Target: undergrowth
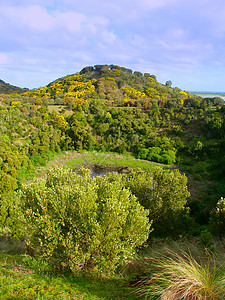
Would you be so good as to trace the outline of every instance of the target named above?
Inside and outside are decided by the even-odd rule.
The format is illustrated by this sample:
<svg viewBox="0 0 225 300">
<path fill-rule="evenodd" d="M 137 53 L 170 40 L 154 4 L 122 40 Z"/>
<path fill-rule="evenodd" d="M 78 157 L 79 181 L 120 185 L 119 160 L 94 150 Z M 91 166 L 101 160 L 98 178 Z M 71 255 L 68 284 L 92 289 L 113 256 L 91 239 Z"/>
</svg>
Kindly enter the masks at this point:
<svg viewBox="0 0 225 300">
<path fill-rule="evenodd" d="M 54 270 L 48 269 L 48 265 L 45 265 L 37 259 L 29 256 L 2 254 L 0 254 L 0 299 L 4 300 L 21 299 L 79 299 L 89 300 L 109 299 L 128 299 L 132 300 L 139 299 L 132 291 L 133 291 L 122 278 L 115 278 L 100 280 L 79 276 L 72 276 L 72 274 L 67 272 L 56 273 Z"/>
</svg>

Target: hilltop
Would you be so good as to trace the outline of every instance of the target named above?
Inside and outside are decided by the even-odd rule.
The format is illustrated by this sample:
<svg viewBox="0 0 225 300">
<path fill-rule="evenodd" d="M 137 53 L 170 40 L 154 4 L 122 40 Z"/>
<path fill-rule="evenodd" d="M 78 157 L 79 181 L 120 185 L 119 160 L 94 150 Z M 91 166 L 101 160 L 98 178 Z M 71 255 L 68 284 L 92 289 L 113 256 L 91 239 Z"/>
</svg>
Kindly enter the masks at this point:
<svg viewBox="0 0 225 300">
<path fill-rule="evenodd" d="M 80 72 L 60 78 L 43 87 L 38 88 L 23 94 L 23 95 L 28 96 L 50 98 L 54 99 L 57 102 L 74 102 L 74 99 L 100 98 L 115 105 L 132 106 L 143 105 L 148 108 L 149 104 L 149 100 L 155 100 L 164 103 L 170 99 L 180 99 L 189 97 L 189 93 L 178 88 L 171 88 L 172 81 L 167 81 L 165 85 L 158 82 L 155 75 L 148 73 L 143 74 L 140 72 L 125 68 L 113 65 L 96 65 L 93 67 L 91 66 L 83 68 Z"/>
<path fill-rule="evenodd" d="M 26 88 L 21 88 L 10 84 L 5 82 L 4 81 L 0 79 L 0 93 L 7 94 L 19 94 L 23 93 L 29 89 Z"/>
</svg>

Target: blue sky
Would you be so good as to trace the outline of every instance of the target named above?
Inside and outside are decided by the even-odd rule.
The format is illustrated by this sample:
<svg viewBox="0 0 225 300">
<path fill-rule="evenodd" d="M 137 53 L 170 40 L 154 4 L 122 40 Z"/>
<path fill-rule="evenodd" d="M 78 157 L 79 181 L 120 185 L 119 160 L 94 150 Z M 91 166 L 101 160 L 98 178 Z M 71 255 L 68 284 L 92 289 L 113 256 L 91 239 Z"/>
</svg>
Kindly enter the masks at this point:
<svg viewBox="0 0 225 300">
<path fill-rule="evenodd" d="M 225 0 L 219 0 L 88 0 L 1 0 L 0 5 L 0 79 L 18 86 L 32 88 L 43 86 L 59 77 L 80 71 L 84 67 L 99 64 L 113 64 L 123 66 L 142 73 L 146 72 L 156 75 L 158 80 L 163 84 L 167 80 L 171 80 L 173 85 L 185 90 L 194 91 L 225 91 Z"/>
</svg>

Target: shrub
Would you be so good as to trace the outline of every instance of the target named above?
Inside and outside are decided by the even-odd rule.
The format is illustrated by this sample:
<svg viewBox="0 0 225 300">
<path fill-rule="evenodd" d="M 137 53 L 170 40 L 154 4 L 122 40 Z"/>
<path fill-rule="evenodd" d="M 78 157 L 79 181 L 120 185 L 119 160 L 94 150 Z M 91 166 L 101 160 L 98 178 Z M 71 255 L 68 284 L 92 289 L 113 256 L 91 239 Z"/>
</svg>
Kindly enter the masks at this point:
<svg viewBox="0 0 225 300">
<path fill-rule="evenodd" d="M 218 202 L 215 208 L 211 211 L 210 215 L 210 219 L 209 223 L 210 229 L 212 232 L 212 233 L 221 237 L 225 235 L 225 198 L 222 198 L 221 196 L 221 198 Z"/>
<path fill-rule="evenodd" d="M 160 158 L 161 162 L 164 164 L 172 164 L 174 162 L 173 158 L 172 158 L 167 154 L 163 154 Z"/>
<path fill-rule="evenodd" d="M 149 151 L 147 157 L 148 160 L 158 162 L 160 161 L 160 158 L 161 148 L 157 147 L 152 147 L 148 149 Z"/>
<path fill-rule="evenodd" d="M 152 147 L 148 149 L 148 154 L 147 152 L 146 156 L 148 160 L 157 162 L 166 164 L 170 164 L 175 163 L 176 159 L 176 153 L 172 150 L 163 150 L 159 147 Z M 142 151 L 141 154 L 143 153 Z M 142 158 L 141 156 L 140 158 Z M 139 154 L 140 156 L 140 153 Z"/>
<path fill-rule="evenodd" d="M 17 197 L 15 196 L 13 192 L 6 191 L 8 192 L 0 194 L 0 231 L 2 230 L 14 235 L 18 233 L 20 230 L 20 222 L 18 222 L 18 218 L 20 214 L 20 204 Z"/>
<path fill-rule="evenodd" d="M 138 158 L 142 159 L 146 159 L 148 154 L 149 150 L 145 148 L 142 149 L 141 148 L 138 154 Z"/>
<path fill-rule="evenodd" d="M 167 152 L 167 153 L 173 160 L 174 163 L 176 160 L 176 155 L 175 151 L 169 149 Z"/>
<path fill-rule="evenodd" d="M 190 194 L 187 189 L 187 177 L 183 175 L 177 170 L 164 170 L 160 168 L 156 168 L 152 173 L 139 170 L 132 171 L 126 178 L 126 185 L 137 198 L 140 203 L 147 209 L 149 210 L 149 214 L 154 223 L 154 234 L 163 235 L 171 235 L 176 236 L 187 232 L 193 224 L 193 223 L 188 214 L 188 211 L 185 206 L 188 198 Z"/>
<path fill-rule="evenodd" d="M 149 234 L 150 224 L 148 223 L 147 212 L 138 202 L 135 197 L 130 191 L 125 188 L 121 179 L 122 175 L 117 174 L 106 176 L 99 176 L 95 178 L 91 178 L 89 170 L 82 170 L 80 174 L 73 173 L 66 169 L 60 168 L 52 168 L 48 173 L 46 178 L 25 186 L 19 194 L 24 212 L 25 224 L 28 234 L 28 241 L 34 249 L 38 247 L 42 257 L 56 266 L 69 268 L 73 272 L 80 270 L 84 270 L 96 273 L 112 273 L 116 267 L 120 265 L 134 254 L 135 248 L 142 245 L 147 239 Z"/>
<path fill-rule="evenodd" d="M 207 230 L 202 230 L 200 233 L 200 241 L 203 246 L 207 249 L 211 251 L 214 251 L 215 250 L 212 238 L 212 234 Z"/>
</svg>

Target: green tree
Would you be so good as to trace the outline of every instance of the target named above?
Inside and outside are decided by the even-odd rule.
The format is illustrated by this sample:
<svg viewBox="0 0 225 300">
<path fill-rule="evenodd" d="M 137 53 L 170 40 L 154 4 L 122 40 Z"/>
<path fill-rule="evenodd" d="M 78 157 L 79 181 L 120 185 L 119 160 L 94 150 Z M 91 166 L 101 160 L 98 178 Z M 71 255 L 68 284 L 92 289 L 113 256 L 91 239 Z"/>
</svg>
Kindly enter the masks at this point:
<svg viewBox="0 0 225 300">
<path fill-rule="evenodd" d="M 209 124 L 210 128 L 219 130 L 222 126 L 223 122 L 223 120 L 219 113 L 217 112 L 215 113 L 213 113 L 209 121 Z"/>
<path fill-rule="evenodd" d="M 19 151 L 17 147 L 14 145 L 7 142 L 0 142 L 0 194 L 17 188 L 17 178 L 18 172 L 22 167 L 26 167 L 28 159 L 23 152 L 24 151 Z"/>
<path fill-rule="evenodd" d="M 172 85 L 172 81 L 171 80 L 167 80 L 169 81 L 166 81 L 165 85 L 169 87 L 173 86 Z"/>
</svg>

